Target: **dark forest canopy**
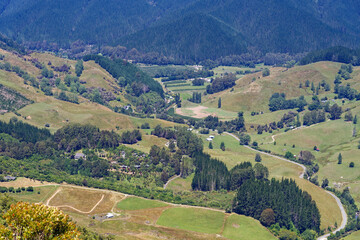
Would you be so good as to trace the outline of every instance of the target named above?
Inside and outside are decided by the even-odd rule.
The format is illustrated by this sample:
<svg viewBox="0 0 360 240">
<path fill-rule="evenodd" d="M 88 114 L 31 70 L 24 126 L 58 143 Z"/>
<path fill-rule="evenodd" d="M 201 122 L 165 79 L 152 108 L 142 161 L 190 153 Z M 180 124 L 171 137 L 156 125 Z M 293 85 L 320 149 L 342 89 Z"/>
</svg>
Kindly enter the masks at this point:
<svg viewBox="0 0 360 240">
<path fill-rule="evenodd" d="M 92 125 L 87 124 L 83 125 L 79 124 L 70 124 L 58 130 L 52 135 L 48 129 L 41 129 L 20 121 L 14 118 L 8 123 L 0 121 L 0 134 L 3 134 L 0 140 L 0 149 L 1 155 L 4 155 L 18 159 L 31 156 L 34 154 L 38 154 L 52 156 L 55 151 L 70 152 L 88 148 L 89 149 L 99 148 L 106 149 L 119 147 L 120 143 L 133 144 L 141 140 L 142 136 L 139 130 L 127 131 L 124 132 L 120 135 L 112 131 L 102 130 Z"/>
<path fill-rule="evenodd" d="M 273 179 L 270 181 L 262 181 L 251 179 L 243 183 L 238 190 L 237 195 L 234 200 L 233 207 L 233 211 L 239 214 L 243 214 L 249 216 L 260 219 L 264 210 L 268 209 L 272 209 L 275 215 L 275 222 L 280 224 L 280 226 L 289 228 L 292 222 L 301 233 L 308 229 L 312 229 L 319 232 L 320 228 L 320 214 L 315 202 L 307 192 L 303 192 L 296 184 L 294 180 L 284 179 L 280 181 Z"/>
<path fill-rule="evenodd" d="M 21 141 L 24 141 L 34 143 L 45 140 L 51 137 L 51 132 L 47 129 L 40 129 L 34 126 L 28 124 L 21 121 L 18 121 L 17 118 L 12 118 L 9 123 L 4 122 L 0 120 L 0 133 L 4 133 L 9 135 Z"/>
<path fill-rule="evenodd" d="M 236 190 L 244 183 L 248 180 L 253 179 L 267 179 L 269 173 L 267 168 L 260 163 L 256 163 L 254 168 L 250 162 L 244 162 L 237 165 L 229 171 L 226 166 L 223 162 L 216 159 L 212 159 L 209 154 L 201 153 L 197 153 L 194 157 L 194 164 L 196 168 L 195 174 L 192 183 L 192 189 L 196 190 L 207 191 L 211 191 L 223 189 L 230 190 Z"/>
<path fill-rule="evenodd" d="M 287 100 L 286 97 L 285 93 L 274 93 L 269 100 L 269 110 L 271 111 L 275 111 L 287 109 L 299 108 L 300 111 L 304 110 L 304 108 L 307 104 L 306 100 L 305 100 L 304 96 L 302 96 L 297 99 L 291 99 Z"/>
<path fill-rule="evenodd" d="M 333 47 L 325 49 L 309 52 L 302 60 L 301 58 L 300 64 L 303 65 L 321 61 L 331 61 L 344 63 L 348 64 L 352 64 L 356 66 L 360 65 L 360 49 L 354 50 L 345 47 L 339 46 L 335 47 Z"/>
<path fill-rule="evenodd" d="M 85 0 L 71 1 L 6 0 L 0 2 L 0 31 L 6 35 L 20 42 L 26 42 L 30 41 L 41 48 L 41 43 L 49 43 L 54 50 L 69 46 L 79 40 L 95 46 L 114 46 L 121 45 L 130 49 L 134 47 L 141 51 L 149 53 L 154 52 L 162 59 L 165 54 L 170 59 L 182 59 L 193 61 L 217 58 L 255 50 L 264 53 L 299 53 L 327 47 L 341 45 L 349 47 L 356 47 L 359 43 L 360 23 L 359 18 L 360 3 L 356 0 L 340 0 L 318 1 L 307 0 L 295 1 L 276 0 L 272 1 L 252 0 L 224 0 L 220 1 L 210 0 L 175 0 L 171 1 L 163 0 L 150 1 L 136 0 L 131 1 L 99 0 L 89 1 Z"/>
</svg>

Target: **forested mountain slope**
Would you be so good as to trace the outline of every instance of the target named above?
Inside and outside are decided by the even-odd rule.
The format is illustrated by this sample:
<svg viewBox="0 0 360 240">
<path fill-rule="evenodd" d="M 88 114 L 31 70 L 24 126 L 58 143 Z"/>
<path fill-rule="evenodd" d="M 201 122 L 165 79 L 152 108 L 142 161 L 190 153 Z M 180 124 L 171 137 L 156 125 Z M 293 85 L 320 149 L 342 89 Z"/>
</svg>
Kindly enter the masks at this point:
<svg viewBox="0 0 360 240">
<path fill-rule="evenodd" d="M 359 45 L 360 21 L 360 4 L 354 0 L 326 1 L 322 0 L 316 1 L 310 0 L 292 1 L 278 0 L 269 1 L 251 0 L 188 0 L 184 1 L 176 0 L 167 1 L 163 0 L 151 1 L 142 0 L 126 1 L 114 1 L 87 0 L 71 1 L 6 0 L 0 3 L 0 31 L 10 37 L 19 41 L 42 41 L 55 42 L 62 46 L 66 46 L 77 40 L 81 40 L 98 45 L 123 45 L 127 47 L 135 47 L 147 52 L 156 51 L 177 58 L 198 59 L 213 58 L 233 54 L 238 54 L 244 51 L 244 38 L 247 45 L 263 52 L 282 52 L 297 53 L 337 45 L 352 47 Z M 188 48 L 196 54 L 183 52 L 183 48 Z M 222 47 L 230 45 L 222 52 L 216 50 Z M 221 41 L 225 43 L 236 42 L 232 44 L 219 45 Z"/>
<path fill-rule="evenodd" d="M 229 26 L 209 15 L 199 14 L 192 14 L 177 21 L 163 25 L 147 29 L 136 33 L 121 39 L 122 43 L 129 47 L 134 47 L 142 51 L 152 51 L 161 52 L 165 55 L 174 57 L 175 59 L 194 60 L 196 61 L 208 58 L 215 58 L 222 55 L 240 54 L 246 52 L 246 47 L 244 38 L 240 33 Z"/>
</svg>

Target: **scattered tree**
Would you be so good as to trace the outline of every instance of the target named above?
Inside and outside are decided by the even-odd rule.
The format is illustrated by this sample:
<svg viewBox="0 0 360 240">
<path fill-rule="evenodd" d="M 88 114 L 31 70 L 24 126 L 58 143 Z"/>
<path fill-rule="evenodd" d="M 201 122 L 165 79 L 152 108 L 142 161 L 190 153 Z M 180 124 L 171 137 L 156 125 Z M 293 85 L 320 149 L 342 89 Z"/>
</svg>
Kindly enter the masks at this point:
<svg viewBox="0 0 360 240">
<path fill-rule="evenodd" d="M 249 145 L 249 144 L 251 140 L 251 139 L 250 135 L 243 133 L 241 133 L 239 138 L 240 140 L 240 145 Z"/>
<path fill-rule="evenodd" d="M 270 75 L 270 70 L 267 68 L 265 68 L 262 72 L 262 76 L 265 77 Z"/>
<path fill-rule="evenodd" d="M 262 160 L 262 159 L 259 153 L 257 153 L 255 157 L 255 161 L 257 162 L 261 162 Z"/>
<path fill-rule="evenodd" d="M 322 182 L 321 186 L 322 188 L 326 188 L 328 186 L 329 182 L 327 178 L 325 178 Z"/>
<path fill-rule="evenodd" d="M 224 151 L 225 151 L 225 146 L 224 142 L 221 142 L 220 147 L 221 150 Z"/>
<path fill-rule="evenodd" d="M 84 61 L 81 60 L 77 61 L 75 68 L 75 72 L 78 78 L 79 77 L 80 77 L 84 69 L 83 62 Z"/>
<path fill-rule="evenodd" d="M 338 164 L 342 164 L 342 157 L 341 153 L 339 153 L 338 158 Z"/>
<path fill-rule="evenodd" d="M 336 104 L 334 104 L 330 109 L 330 119 L 333 120 L 340 119 L 340 117 L 342 113 L 342 108 L 340 107 Z"/>
</svg>

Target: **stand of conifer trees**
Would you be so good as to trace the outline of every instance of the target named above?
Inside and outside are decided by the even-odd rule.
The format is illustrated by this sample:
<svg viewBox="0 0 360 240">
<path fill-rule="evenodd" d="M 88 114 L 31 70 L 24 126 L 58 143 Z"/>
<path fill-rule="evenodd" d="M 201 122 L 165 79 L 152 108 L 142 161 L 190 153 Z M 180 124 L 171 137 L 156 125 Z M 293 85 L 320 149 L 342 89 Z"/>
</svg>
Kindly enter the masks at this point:
<svg viewBox="0 0 360 240">
<path fill-rule="evenodd" d="M 262 212 L 266 209 L 273 209 L 275 216 L 275 222 L 280 224 L 280 226 L 289 228 L 292 222 L 301 233 L 308 229 L 312 229 L 319 232 L 320 228 L 320 214 L 316 204 L 308 193 L 301 190 L 296 184 L 294 180 L 284 179 L 280 181 L 273 179 L 269 181 L 251 179 L 244 182 L 239 188 L 233 203 L 233 211 L 239 214 L 242 214 L 253 217 L 256 219 L 260 219 Z"/>
</svg>

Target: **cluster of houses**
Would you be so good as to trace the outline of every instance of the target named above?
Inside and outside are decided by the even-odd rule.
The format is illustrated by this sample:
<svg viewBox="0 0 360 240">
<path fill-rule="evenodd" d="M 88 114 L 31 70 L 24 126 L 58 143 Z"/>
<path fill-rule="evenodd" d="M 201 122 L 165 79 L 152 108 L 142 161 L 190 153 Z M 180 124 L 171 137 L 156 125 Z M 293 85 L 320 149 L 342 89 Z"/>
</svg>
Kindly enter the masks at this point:
<svg viewBox="0 0 360 240">
<path fill-rule="evenodd" d="M 132 167 L 139 169 L 142 166 L 138 164 L 138 165 L 131 166 L 123 165 L 118 166 L 123 170 L 127 170 L 131 168 Z M 134 157 L 138 159 L 138 160 L 143 159 L 146 157 L 146 154 L 139 154 L 135 152 L 133 154 L 132 152 L 132 157 Z M 126 153 L 125 151 L 121 151 L 120 153 L 120 157 L 124 159 L 126 158 Z M 110 164 L 113 165 L 117 165 L 118 163 L 118 161 L 111 161 Z M 144 166 L 149 167 L 148 163 L 147 165 Z"/>
<path fill-rule="evenodd" d="M 10 176 L 5 176 L 4 179 L 6 181 L 12 181 L 16 180 L 16 177 Z"/>
</svg>

